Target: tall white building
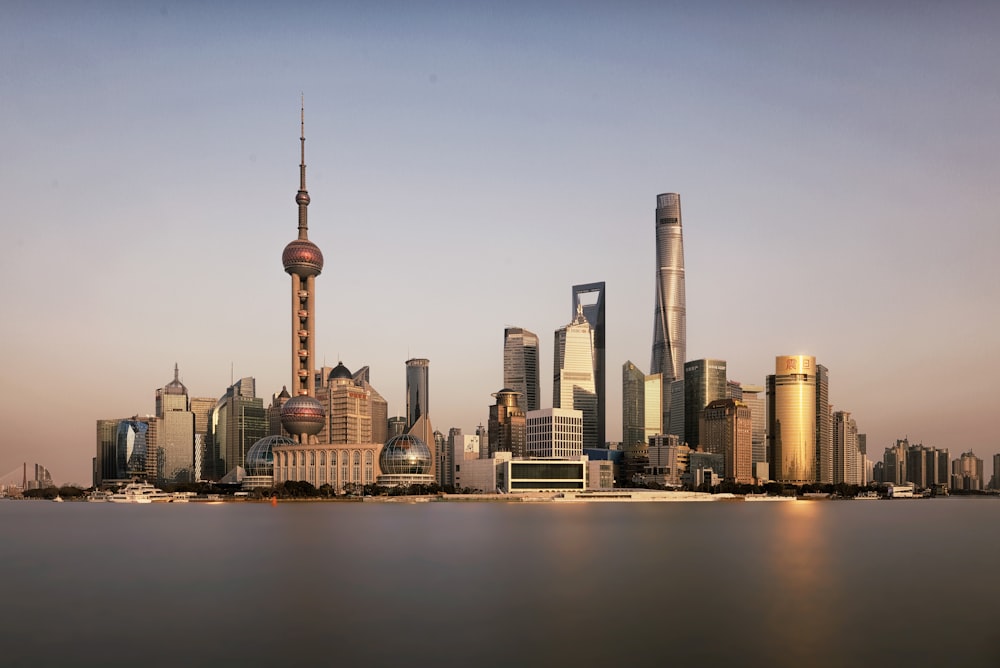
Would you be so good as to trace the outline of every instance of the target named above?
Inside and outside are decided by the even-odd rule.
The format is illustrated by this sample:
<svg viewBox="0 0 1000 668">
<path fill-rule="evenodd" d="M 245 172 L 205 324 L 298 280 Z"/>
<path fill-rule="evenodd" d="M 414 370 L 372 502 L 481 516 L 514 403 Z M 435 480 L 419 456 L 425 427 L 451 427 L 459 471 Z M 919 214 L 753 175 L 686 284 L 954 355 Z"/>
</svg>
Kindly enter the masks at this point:
<svg viewBox="0 0 1000 668">
<path fill-rule="evenodd" d="M 766 430 L 766 406 L 764 389 L 763 385 L 749 385 L 745 384 L 741 386 L 743 403 L 750 407 L 752 424 L 752 454 L 754 464 L 767 461 L 765 436 Z"/>
<path fill-rule="evenodd" d="M 662 375 L 658 373 L 645 375 L 643 383 L 644 391 L 644 442 L 648 444 L 652 436 L 664 433 L 662 421 L 663 416 L 662 412 L 663 390 Z"/>
<path fill-rule="evenodd" d="M 584 416 L 580 410 L 560 408 L 549 408 L 527 412 L 527 438 L 526 449 L 528 457 L 563 458 L 575 459 L 582 456 L 584 446 Z"/>
<path fill-rule="evenodd" d="M 594 335 L 591 327 L 583 313 L 583 305 L 578 303 L 576 318 L 569 324 L 555 331 L 554 346 L 553 393 L 553 407 L 581 411 L 583 415 L 583 448 L 596 448 L 602 445 L 598 440 L 598 407 L 595 379 Z"/>
<path fill-rule="evenodd" d="M 832 444 L 833 458 L 833 482 L 857 485 L 864 484 L 865 479 L 864 464 L 864 457 L 858 447 L 856 422 L 848 411 L 838 411 L 833 414 Z"/>
</svg>

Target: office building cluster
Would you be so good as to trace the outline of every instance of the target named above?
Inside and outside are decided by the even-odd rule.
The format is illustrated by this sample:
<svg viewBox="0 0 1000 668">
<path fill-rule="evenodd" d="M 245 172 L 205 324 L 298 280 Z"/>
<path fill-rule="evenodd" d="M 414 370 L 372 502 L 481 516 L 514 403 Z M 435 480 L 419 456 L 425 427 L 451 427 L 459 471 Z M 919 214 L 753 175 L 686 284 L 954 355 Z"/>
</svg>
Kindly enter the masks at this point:
<svg viewBox="0 0 1000 668">
<path fill-rule="evenodd" d="M 829 371 L 810 355 L 780 355 L 762 384 L 745 384 L 729 378 L 725 359 L 687 359 L 685 272 L 680 195 L 671 193 L 657 195 L 655 213 L 655 305 L 649 374 L 629 360 L 622 365 L 622 441 L 609 443 L 606 432 L 606 286 L 603 281 L 572 286 L 570 320 L 554 332 L 551 407 L 541 407 L 539 336 L 523 327 L 507 327 L 503 334 L 503 384 L 484 411 L 488 419 L 467 436 L 458 426 L 441 433 L 431 423 L 430 360 L 418 357 L 405 361 L 406 415 L 389 416 L 387 402 L 371 384 L 368 366 L 352 373 L 344 364 L 316 369 L 317 284 L 325 263 L 322 252 L 309 238 L 303 110 L 301 121 L 297 235 L 282 251 L 282 266 L 291 279 L 289 385 L 274 393 L 266 407 L 251 377 L 234 380 L 219 398 L 190 397 L 175 365 L 173 379 L 155 392 L 155 415 L 98 420 L 94 483 L 105 487 L 140 478 L 161 483 L 221 481 L 253 488 L 298 481 L 343 492 L 374 485 L 427 485 L 492 492 L 597 488 L 636 485 L 697 488 L 725 482 L 740 485 L 774 482 L 798 485 L 821 483 L 862 485 L 874 481 L 980 489 L 983 485 L 982 462 L 968 452 L 949 466 L 948 452 L 898 441 L 877 465 L 868 458 L 866 439 L 849 411 L 832 410 Z"/>
</svg>

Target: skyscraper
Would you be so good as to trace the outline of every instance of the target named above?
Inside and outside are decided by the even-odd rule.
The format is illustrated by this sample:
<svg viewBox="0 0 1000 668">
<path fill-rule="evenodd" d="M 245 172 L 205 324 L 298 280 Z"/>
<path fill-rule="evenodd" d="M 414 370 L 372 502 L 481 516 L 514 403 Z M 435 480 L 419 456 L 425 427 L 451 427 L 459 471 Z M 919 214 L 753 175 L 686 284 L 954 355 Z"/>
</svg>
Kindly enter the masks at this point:
<svg viewBox="0 0 1000 668">
<path fill-rule="evenodd" d="M 211 439 L 215 455 L 221 462 L 217 463 L 215 470 L 216 477 L 220 477 L 245 464 L 245 456 L 250 447 L 260 439 L 267 435 L 268 423 L 262 398 L 255 397 L 255 378 L 245 377 L 233 384 L 217 402 L 211 417 Z"/>
<path fill-rule="evenodd" d="M 684 364 L 686 360 L 686 322 L 685 277 L 680 196 L 674 192 L 657 195 L 656 222 L 656 269 L 654 327 L 650 374 L 661 374 L 664 388 L 668 388 L 672 382 L 684 379 Z M 669 423 L 672 393 L 664 391 L 663 422 L 669 433 L 678 433 Z"/>
<path fill-rule="evenodd" d="M 606 286 L 604 281 L 572 286 L 572 309 L 571 314 L 575 317 L 578 305 L 583 305 L 583 313 L 593 332 L 594 366 L 594 380 L 597 403 L 597 447 L 603 447 L 606 442 L 606 384 L 605 335 L 605 306 Z M 587 296 L 586 301 L 580 298 L 585 295 Z"/>
<path fill-rule="evenodd" d="M 158 463 L 157 474 L 158 481 L 175 482 L 190 482 L 194 480 L 194 453 L 195 415 L 189 409 L 189 399 L 187 389 L 179 379 L 179 368 L 175 362 L 174 378 L 170 383 L 156 391 L 156 417 L 161 420 L 159 449 L 162 454 L 162 462 Z"/>
<path fill-rule="evenodd" d="M 523 410 L 538 410 L 540 394 L 539 387 L 538 362 L 539 348 L 537 334 L 516 326 L 504 329 L 503 374 L 503 386 L 521 394 L 520 404 Z"/>
<path fill-rule="evenodd" d="M 498 451 L 504 451 L 511 452 L 513 457 L 522 457 L 526 456 L 525 445 L 525 429 L 526 421 L 525 412 L 519 407 L 519 393 L 509 389 L 505 388 L 491 395 L 496 398 L 495 404 L 489 407 L 489 420 L 488 424 L 489 434 L 488 443 L 490 448 L 489 453 L 491 457 Z"/>
<path fill-rule="evenodd" d="M 583 305 L 578 303 L 576 317 L 572 322 L 556 331 L 554 339 L 553 398 L 553 407 L 580 410 L 583 415 L 583 448 L 596 448 L 603 444 L 598 444 L 598 405 L 595 387 L 593 331 L 583 312 Z"/>
<path fill-rule="evenodd" d="M 298 209 L 298 237 L 286 245 L 282 255 L 283 268 L 291 277 L 291 319 L 292 397 L 281 408 L 282 426 L 301 444 L 315 443 L 315 437 L 323 428 L 325 421 L 323 407 L 315 397 L 315 329 L 316 317 L 315 280 L 323 268 L 323 255 L 319 248 L 308 239 L 308 224 L 307 211 L 310 200 L 306 187 L 305 143 L 304 130 L 304 106 L 300 121 L 300 186 L 295 198 Z"/>
<path fill-rule="evenodd" d="M 645 399 L 644 395 L 645 383 L 645 375 L 632 361 L 626 361 L 623 366 L 622 373 L 622 441 L 625 447 L 645 443 Z"/>
<path fill-rule="evenodd" d="M 751 484 L 753 480 L 752 451 L 752 424 L 751 409 L 741 401 L 732 398 L 712 400 L 701 413 L 700 424 L 701 443 L 706 452 L 722 455 L 724 463 L 724 476 L 726 480 L 742 484 Z"/>
<path fill-rule="evenodd" d="M 128 476 L 125 456 L 119 453 L 117 436 L 119 420 L 115 419 L 98 419 L 96 423 L 96 458 L 94 476 L 94 483 L 95 487 L 110 483 L 112 481 L 128 481 Z"/>
<path fill-rule="evenodd" d="M 373 426 L 371 397 L 370 393 L 358 384 L 351 373 L 343 363 L 339 363 L 329 373 L 325 386 L 317 391 L 317 397 L 323 406 L 327 416 L 326 430 L 320 432 L 320 442 L 332 444 L 356 444 L 373 442 Z"/>
<path fill-rule="evenodd" d="M 212 453 L 211 442 L 211 430 L 210 425 L 212 413 L 217 399 L 209 397 L 191 397 L 189 401 L 190 409 L 194 416 L 194 474 L 195 482 L 222 476 L 214 476 L 214 469 L 216 461 Z"/>
<path fill-rule="evenodd" d="M 799 355 L 776 357 L 775 374 L 767 376 L 768 445 L 771 476 L 774 481 L 800 485 L 817 481 L 816 429 L 816 357 Z"/>
<path fill-rule="evenodd" d="M 630 360 L 623 364 L 622 413 L 623 445 L 628 446 L 648 443 L 651 436 L 663 433 L 661 408 L 663 388 L 660 374 L 645 375 Z"/>
<path fill-rule="evenodd" d="M 984 486 L 984 462 L 971 451 L 960 454 L 960 458 L 952 460 L 951 488 L 958 490 L 982 490 Z"/>
<path fill-rule="evenodd" d="M 829 402 L 829 371 L 824 365 L 816 365 L 816 442 L 816 462 L 817 482 L 824 483 L 844 482 L 835 479 L 833 442 L 833 415 L 831 406 Z"/>
<path fill-rule="evenodd" d="M 755 464 L 767 461 L 765 434 L 766 430 L 766 406 L 763 385 L 749 385 L 745 384 L 741 386 L 742 400 L 751 410 L 752 428 L 752 441 L 753 463 Z"/>
<path fill-rule="evenodd" d="M 407 429 L 411 428 L 420 417 L 428 415 L 429 409 L 429 360 L 420 358 L 413 358 L 406 361 L 406 407 Z"/>
<path fill-rule="evenodd" d="M 438 471 L 438 460 L 434 437 L 434 431 L 429 414 L 429 359 L 413 358 L 406 361 L 406 386 L 407 434 L 418 437 L 428 448 L 431 454 L 431 462 L 430 475 L 437 479 Z"/>
<path fill-rule="evenodd" d="M 846 411 L 837 411 L 832 418 L 832 441 L 831 445 L 832 457 L 832 483 L 862 484 L 863 471 L 861 467 L 861 457 L 857 445 L 857 428 L 855 420 L 851 417 L 851 413 Z"/>
<path fill-rule="evenodd" d="M 712 401 L 727 398 L 727 364 L 725 360 L 709 359 L 689 361 L 684 366 L 684 410 L 685 440 L 691 448 L 695 448 L 702 443 L 700 436 L 700 414 Z"/>
<path fill-rule="evenodd" d="M 371 404 L 372 435 L 370 440 L 374 443 L 383 444 L 389 439 L 388 428 L 388 404 L 384 397 L 371 385 L 369 367 L 365 366 L 353 373 L 353 378 L 358 386 L 369 392 Z"/>
</svg>

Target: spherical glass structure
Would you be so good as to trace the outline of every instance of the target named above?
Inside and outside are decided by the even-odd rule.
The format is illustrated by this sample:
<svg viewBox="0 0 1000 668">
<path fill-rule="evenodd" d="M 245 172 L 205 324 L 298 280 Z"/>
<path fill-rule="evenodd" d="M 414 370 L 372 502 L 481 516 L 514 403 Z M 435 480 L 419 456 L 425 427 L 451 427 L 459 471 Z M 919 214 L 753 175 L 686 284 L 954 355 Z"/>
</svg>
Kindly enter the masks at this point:
<svg viewBox="0 0 1000 668">
<path fill-rule="evenodd" d="M 432 462 L 430 449 L 422 440 L 410 434 L 402 434 L 390 438 L 383 447 L 379 457 L 379 465 L 383 475 L 394 476 L 418 476 L 430 474 Z"/>
<path fill-rule="evenodd" d="M 296 445 L 295 441 L 284 436 L 274 435 L 257 440 L 246 453 L 245 464 L 246 476 L 272 476 L 274 463 L 273 446 Z"/>
</svg>

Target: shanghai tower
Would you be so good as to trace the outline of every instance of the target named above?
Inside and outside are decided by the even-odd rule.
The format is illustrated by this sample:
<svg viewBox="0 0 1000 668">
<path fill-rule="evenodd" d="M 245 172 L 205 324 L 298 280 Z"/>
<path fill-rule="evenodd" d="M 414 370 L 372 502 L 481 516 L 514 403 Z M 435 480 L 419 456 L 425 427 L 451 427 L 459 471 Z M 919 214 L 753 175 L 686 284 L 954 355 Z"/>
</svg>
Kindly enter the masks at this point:
<svg viewBox="0 0 1000 668">
<path fill-rule="evenodd" d="M 650 374 L 662 374 L 663 389 L 662 398 L 664 432 L 675 433 L 669 424 L 671 398 L 670 385 L 673 381 L 683 380 L 686 351 L 686 327 L 685 278 L 680 197 L 676 192 L 657 195 L 655 228 L 656 232 L 656 271 L 654 328 Z"/>
</svg>

